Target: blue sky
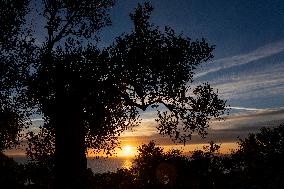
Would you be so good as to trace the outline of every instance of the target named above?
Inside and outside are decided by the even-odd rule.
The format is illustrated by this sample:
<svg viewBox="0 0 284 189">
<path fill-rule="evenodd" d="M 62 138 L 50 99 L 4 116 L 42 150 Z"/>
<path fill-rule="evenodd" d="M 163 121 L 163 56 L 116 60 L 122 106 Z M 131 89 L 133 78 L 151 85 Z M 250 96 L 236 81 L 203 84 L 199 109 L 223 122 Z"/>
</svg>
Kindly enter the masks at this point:
<svg viewBox="0 0 284 189">
<path fill-rule="evenodd" d="M 170 26 L 178 32 L 182 32 L 193 39 L 204 37 L 211 44 L 217 45 L 214 53 L 215 57 L 212 61 L 204 65 L 197 70 L 196 82 L 200 82 L 209 81 L 219 89 L 220 93 L 224 93 L 228 99 L 231 106 L 245 106 L 260 108 L 265 108 L 280 107 L 284 106 L 284 99 L 282 99 L 283 85 L 282 77 L 284 61 L 284 2 L 275 0 L 268 1 L 260 0 L 220 0 L 216 1 L 202 0 L 156 0 L 151 2 L 155 9 L 153 13 L 152 20 L 155 24 L 162 27 L 167 25 Z M 101 45 L 106 45 L 112 42 L 116 36 L 131 29 L 131 24 L 128 15 L 138 3 L 142 3 L 146 1 L 124 0 L 126 1 L 117 1 L 117 3 L 113 8 L 111 13 L 113 25 L 102 30 Z M 225 84 L 235 84 L 234 91 L 222 90 Z"/>
<path fill-rule="evenodd" d="M 151 2 L 155 9 L 153 13 L 152 22 L 161 27 L 169 26 L 176 30 L 193 39 L 204 37 L 211 44 L 216 46 L 214 52 L 215 58 L 197 69 L 195 79 L 195 84 L 209 81 L 214 88 L 218 89 L 220 96 L 227 100 L 228 104 L 232 107 L 230 115 L 225 117 L 225 121 L 219 122 L 213 121 L 206 142 L 212 139 L 221 142 L 233 142 L 237 140 L 237 137 L 245 137 L 250 132 L 256 132 L 261 126 L 275 126 L 284 121 L 284 10 L 284 1 L 278 0 L 264 1 L 266 0 L 221 0 L 215 1 L 203 0 L 156 0 Z M 138 3 L 142 3 L 146 1 L 124 0 L 126 1 L 118 1 L 112 10 L 112 19 L 113 23 L 111 27 L 106 28 L 102 31 L 101 46 L 107 46 L 117 35 L 131 30 L 131 24 L 128 15 Z M 143 114 L 144 120 L 141 127 L 136 129 L 137 132 L 125 134 L 125 138 L 132 136 L 138 140 L 145 141 L 151 139 L 157 140 L 162 144 L 170 144 L 169 140 L 156 135 L 154 118 L 155 114 L 149 110 Z M 194 137 L 189 143 L 198 143 L 202 142 L 198 137 Z"/>
</svg>

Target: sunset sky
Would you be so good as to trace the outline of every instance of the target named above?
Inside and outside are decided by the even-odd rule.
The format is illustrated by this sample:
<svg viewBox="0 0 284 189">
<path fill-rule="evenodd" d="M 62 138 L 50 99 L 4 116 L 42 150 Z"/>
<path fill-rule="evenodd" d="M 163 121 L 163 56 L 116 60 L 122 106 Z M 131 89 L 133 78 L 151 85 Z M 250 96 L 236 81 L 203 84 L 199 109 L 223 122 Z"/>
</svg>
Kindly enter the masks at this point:
<svg viewBox="0 0 284 189">
<path fill-rule="evenodd" d="M 216 1 L 204 0 L 156 0 L 151 2 L 155 9 L 153 13 L 152 22 L 161 27 L 170 26 L 177 31 L 193 39 L 204 37 L 211 44 L 217 45 L 214 53 L 215 57 L 212 61 L 205 64 L 197 70 L 194 84 L 196 84 L 209 81 L 215 89 L 218 89 L 221 97 L 227 100 L 227 104 L 231 106 L 230 115 L 226 117 L 224 122 L 213 121 L 209 130 L 209 136 L 203 140 L 199 137 L 195 137 L 187 143 L 191 146 L 183 147 L 186 149 L 193 149 L 198 146 L 195 144 L 206 143 L 211 140 L 221 143 L 224 151 L 228 151 L 230 147 L 234 148 L 238 137 L 245 137 L 250 132 L 256 132 L 260 127 L 267 126 L 275 126 L 284 121 L 284 10 L 284 1 L 280 0 L 273 0 L 269 1 L 265 0 L 220 0 Z M 128 14 L 136 6 L 138 2 L 142 3 L 146 1 L 125 0 L 117 2 L 112 11 L 112 26 L 104 29 L 102 33 L 102 46 L 106 46 L 113 41 L 114 37 L 123 32 L 131 30 L 131 24 L 128 18 Z M 136 128 L 134 132 L 126 132 L 122 138 L 122 143 L 136 145 L 151 140 L 155 140 L 160 144 L 170 146 L 173 144 L 170 140 L 157 134 L 155 127 L 155 112 L 148 110 L 142 113 L 143 121 L 141 127 Z"/>
<path fill-rule="evenodd" d="M 155 7 L 152 19 L 153 23 L 161 27 L 168 26 L 172 27 L 177 33 L 181 33 L 193 39 L 204 37 L 209 43 L 216 46 L 213 53 L 215 57 L 212 61 L 202 65 L 196 72 L 194 86 L 208 81 L 219 93 L 222 98 L 227 100 L 227 104 L 231 107 L 230 115 L 225 116 L 225 121 L 212 121 L 208 137 L 203 140 L 196 136 L 188 142 L 188 146 L 177 145 L 176 147 L 183 148 L 187 151 L 197 147 L 201 149 L 201 145 L 212 140 L 222 144 L 224 152 L 228 152 L 228 149 L 236 147 L 235 143 L 238 137 L 245 137 L 250 132 L 256 132 L 260 127 L 278 125 L 284 121 L 284 13 L 284 0 L 220 0 L 216 1 L 204 0 L 154 0 L 150 3 Z M 127 146 L 122 153 L 131 153 L 130 150 L 136 151 L 132 148 L 152 140 L 169 149 L 173 144 L 170 139 L 157 135 L 155 119 L 156 113 L 149 109 L 141 114 L 143 119 L 141 126 L 126 132 L 120 138 L 123 146 Z M 102 48 L 108 46 L 118 36 L 124 32 L 129 32 L 132 26 L 128 15 L 138 4 L 146 1 L 128 0 L 118 0 L 111 11 L 112 26 L 106 28 L 101 31 L 101 41 L 98 45 Z M 41 124 L 41 119 L 34 119 L 34 128 Z"/>
</svg>

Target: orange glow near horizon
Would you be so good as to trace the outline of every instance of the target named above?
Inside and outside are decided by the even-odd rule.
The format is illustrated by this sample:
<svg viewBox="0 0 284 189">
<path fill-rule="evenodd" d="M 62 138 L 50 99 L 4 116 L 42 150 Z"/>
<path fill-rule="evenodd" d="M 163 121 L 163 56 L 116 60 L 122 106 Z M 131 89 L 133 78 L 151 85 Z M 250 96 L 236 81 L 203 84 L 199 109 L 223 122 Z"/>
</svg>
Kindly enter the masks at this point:
<svg viewBox="0 0 284 189">
<path fill-rule="evenodd" d="M 131 145 L 125 144 L 121 146 L 116 148 L 115 149 L 112 155 L 108 156 L 102 152 L 98 153 L 99 154 L 94 154 L 94 153 L 92 149 L 88 149 L 87 156 L 88 157 L 116 157 L 129 158 L 127 157 L 131 158 L 137 155 L 137 147 L 135 145 Z"/>
<path fill-rule="evenodd" d="M 201 143 L 203 144 L 198 144 L 180 145 L 156 145 L 163 148 L 165 152 L 170 150 L 173 149 L 177 149 L 182 150 L 184 155 L 190 155 L 190 151 L 191 152 L 195 150 L 203 150 L 203 146 L 207 146 L 210 144 L 206 143 Z M 135 157 L 138 153 L 137 149 L 139 145 L 130 145 L 126 143 L 124 144 L 123 144 L 121 148 L 116 148 L 115 153 L 113 157 L 124 158 L 131 158 Z M 222 154 L 229 154 L 233 151 L 231 150 L 236 150 L 238 147 L 237 143 L 232 143 L 221 143 L 221 147 L 219 151 Z M 90 153 L 88 153 L 87 157 L 92 157 L 94 156 Z M 98 154 L 98 156 L 100 156 L 102 157 L 106 155 L 102 154 Z M 219 145 L 220 145 L 220 143 L 216 143 Z"/>
<path fill-rule="evenodd" d="M 178 149 L 182 150 L 185 155 L 188 155 L 189 152 L 193 152 L 195 150 L 203 150 L 203 147 L 210 145 L 207 143 L 202 143 L 198 144 L 190 144 L 183 146 L 185 145 L 164 145 L 166 146 L 161 145 L 160 147 L 161 147 L 166 151 L 173 149 Z M 222 154 L 229 154 L 233 151 L 231 150 L 236 150 L 238 147 L 237 143 L 233 143 L 233 142 L 231 143 L 217 143 L 215 144 L 221 145 L 219 152 Z"/>
<path fill-rule="evenodd" d="M 137 148 L 129 145 L 127 145 L 123 146 L 120 150 L 117 150 L 117 156 L 120 157 L 133 157 L 135 156 L 137 152 Z"/>
<path fill-rule="evenodd" d="M 132 158 L 136 155 L 138 154 L 137 149 L 137 147 L 142 145 L 142 143 L 136 143 L 133 141 L 124 141 L 122 144 L 121 148 L 116 148 L 115 153 L 112 157 L 119 157 L 128 158 L 126 157 Z M 179 149 L 183 151 L 184 155 L 188 155 L 190 151 L 199 150 L 203 150 L 203 146 L 208 146 L 208 143 L 204 143 L 200 144 L 190 144 L 183 146 L 185 145 L 162 145 L 156 144 L 161 147 L 165 150 L 163 151 L 167 151 L 171 149 Z M 238 149 L 238 145 L 235 141 L 230 143 L 222 143 L 221 144 L 220 153 L 224 154 L 228 154 L 232 152 L 232 150 L 234 150 Z M 5 150 L 4 153 L 5 154 L 9 156 L 26 156 L 25 151 L 24 149 L 18 150 L 20 149 L 14 149 L 10 150 Z M 92 153 L 92 149 L 88 149 L 87 157 L 91 157 L 98 156 L 105 157 L 105 154 L 101 153 L 97 154 Z M 216 143 L 219 145 L 220 143 Z"/>
</svg>

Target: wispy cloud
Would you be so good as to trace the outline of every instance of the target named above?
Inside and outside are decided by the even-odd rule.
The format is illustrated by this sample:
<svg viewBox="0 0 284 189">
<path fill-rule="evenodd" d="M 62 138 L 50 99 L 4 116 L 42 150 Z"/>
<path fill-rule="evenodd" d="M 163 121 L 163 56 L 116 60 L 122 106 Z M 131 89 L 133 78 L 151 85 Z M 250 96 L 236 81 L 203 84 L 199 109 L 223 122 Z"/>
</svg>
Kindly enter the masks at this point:
<svg viewBox="0 0 284 189">
<path fill-rule="evenodd" d="M 268 109 L 260 111 L 253 111 L 240 112 L 240 113 L 227 116 L 224 117 L 224 121 L 212 121 L 212 123 L 210 129 L 212 131 L 221 131 L 228 130 L 225 132 L 229 131 L 233 131 L 235 134 L 237 130 L 243 137 L 243 133 L 254 132 L 258 130 L 259 128 L 267 126 L 275 126 L 281 124 L 279 123 L 284 123 L 284 108 L 282 107 L 283 108 L 278 108 Z"/>
<path fill-rule="evenodd" d="M 237 74 L 233 74 L 227 75 L 223 78 L 219 77 L 212 81 L 211 83 L 215 88 L 219 89 L 220 94 L 227 99 L 241 99 L 256 98 L 265 97 L 273 95 L 282 95 L 284 92 L 284 79 L 283 75 L 284 71 L 284 62 L 278 62 L 277 64 L 273 64 L 260 67 L 262 68 L 254 69 L 249 73 L 244 71 Z"/>
<path fill-rule="evenodd" d="M 44 119 L 42 118 L 35 118 L 30 120 L 33 122 L 40 121 L 44 121 Z"/>
<path fill-rule="evenodd" d="M 219 71 L 223 69 L 231 68 L 232 67 L 246 64 L 277 54 L 283 51 L 284 51 L 284 40 L 282 40 L 277 42 L 266 45 L 256 49 L 255 50 L 248 53 L 225 58 L 219 59 L 213 61 L 212 64 L 207 64 L 207 65 L 202 72 L 196 74 L 195 77 L 198 78 L 208 74 L 211 73 Z"/>
<path fill-rule="evenodd" d="M 230 107 L 226 107 L 226 109 L 232 109 L 239 110 L 254 111 L 264 111 L 268 109 L 253 108 L 242 107 L 232 106 L 228 106 Z"/>
</svg>

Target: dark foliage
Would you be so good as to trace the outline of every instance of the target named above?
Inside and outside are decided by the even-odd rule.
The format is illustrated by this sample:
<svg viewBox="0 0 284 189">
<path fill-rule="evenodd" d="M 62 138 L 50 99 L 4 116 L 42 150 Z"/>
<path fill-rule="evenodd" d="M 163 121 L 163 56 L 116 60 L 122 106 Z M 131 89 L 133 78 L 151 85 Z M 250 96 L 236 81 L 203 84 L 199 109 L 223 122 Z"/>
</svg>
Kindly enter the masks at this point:
<svg viewBox="0 0 284 189">
<path fill-rule="evenodd" d="M 126 189 L 131 188 L 144 189 L 148 188 L 167 189 L 173 188 L 178 189 L 193 188 L 200 189 L 215 188 L 220 189 L 224 188 L 241 189 L 248 189 L 255 188 L 260 189 L 264 188 L 271 189 L 278 189 L 284 187 L 283 179 L 284 179 L 283 173 L 284 167 L 283 162 L 283 130 L 284 126 L 283 124 L 278 127 L 272 128 L 262 128 L 260 132 L 256 134 L 251 134 L 246 138 L 239 141 L 239 149 L 229 155 L 221 155 L 218 150 L 220 146 L 211 141 L 208 146 L 204 146 L 204 150 L 196 150 L 192 152 L 191 156 L 184 156 L 180 150 L 172 150 L 165 152 L 163 148 L 159 147 L 153 142 L 143 145 L 138 149 L 139 153 L 134 160 L 132 168 L 126 169 L 119 169 L 115 172 L 111 172 L 100 174 L 94 174 L 88 169 L 86 176 L 86 188 L 114 189 Z M 54 163 L 52 158 L 46 158 L 36 162 L 31 162 L 25 165 L 19 165 L 10 158 L 0 154 L 0 183 L 1 188 L 53 188 L 54 173 L 53 170 Z"/>
<path fill-rule="evenodd" d="M 260 132 L 256 134 L 251 134 L 246 138 L 239 142 L 240 149 L 233 154 L 232 157 L 235 162 L 236 169 L 240 169 L 242 173 L 240 185 L 245 188 L 283 188 L 284 184 L 284 165 L 283 161 L 284 157 L 284 124 L 279 125 L 281 126 L 272 129 L 270 128 L 262 128 Z"/>
<path fill-rule="evenodd" d="M 240 140 L 239 145 L 239 149 L 229 155 L 221 155 L 218 151 L 220 146 L 210 142 L 208 146 L 205 146 L 203 151 L 199 150 L 193 151 L 190 157 L 182 156 L 181 151 L 175 150 L 166 152 L 160 147 L 156 146 L 154 142 L 144 145 L 139 148 L 139 153 L 134 160 L 132 168 L 128 170 L 120 169 L 115 173 L 107 173 L 94 175 L 94 179 L 92 184 L 98 188 L 139 188 L 143 189 L 150 188 L 157 188 L 166 189 L 170 188 L 181 189 L 190 188 L 203 189 L 212 188 L 220 189 L 224 188 L 241 189 L 249 189 L 253 188 L 260 189 L 278 189 L 284 187 L 284 173 L 283 156 L 284 124 L 272 129 L 266 128 L 262 128 L 260 132 L 256 134 L 250 134 L 248 138 Z"/>
<path fill-rule="evenodd" d="M 24 166 L 22 165 L 18 165 L 13 159 L 6 156 L 1 152 L 0 153 L 0 188 L 6 189 L 11 188 L 17 189 L 19 188 L 23 188 L 24 186 L 26 175 L 25 176 Z"/>
<path fill-rule="evenodd" d="M 37 135 L 29 133 L 30 142 L 28 155 L 40 162 L 54 152 L 55 162 L 55 184 L 57 188 L 85 188 L 86 166 L 86 158 L 85 154 L 88 148 L 92 148 L 95 152 L 102 151 L 109 155 L 118 144 L 118 135 L 128 128 L 139 125 L 139 110 L 145 111 L 148 107 L 157 108 L 158 116 L 157 121 L 159 125 L 157 128 L 161 134 L 170 136 L 176 141 L 185 143 L 195 131 L 204 138 L 210 119 L 218 118 L 224 113 L 225 101 L 220 99 L 207 82 L 193 89 L 190 88 L 195 68 L 200 64 L 207 61 L 213 57 L 212 52 L 214 47 L 209 45 L 205 40 L 192 40 L 182 35 L 176 34 L 173 29 L 166 27 L 164 31 L 150 23 L 149 19 L 153 9 L 148 2 L 137 7 L 130 17 L 134 24 L 134 28 L 130 34 L 123 34 L 108 48 L 101 50 L 96 47 L 98 38 L 97 32 L 102 28 L 110 24 L 109 9 L 114 4 L 112 0 L 73 1 L 65 0 L 43 0 L 41 13 L 43 17 L 44 27 L 46 31 L 45 42 L 41 45 L 35 44 L 34 36 L 30 32 L 31 28 L 22 31 L 21 36 L 16 40 L 18 45 L 13 45 L 12 49 L 6 48 L 3 54 L 6 63 L 9 59 L 9 69 L 18 68 L 15 72 L 20 74 L 15 76 L 7 75 L 10 71 L 4 70 L 5 79 L 12 82 L 8 96 L 16 99 L 16 112 L 12 116 L 3 114 L 3 120 L 7 121 L 9 116 L 17 121 L 4 123 L 10 129 L 4 129 L 5 137 L 15 138 L 22 127 L 17 126 L 12 129 L 16 123 L 29 123 L 22 119 L 28 119 L 32 112 L 44 116 L 44 125 L 41 132 Z M 4 21 L 5 28 L 10 29 L 12 33 L 23 23 L 21 17 L 25 15 L 26 8 L 22 8 L 11 21 Z M 10 113 L 5 108 L 9 102 L 2 101 L 4 111 Z M 18 8 L 8 3 L 8 8 Z M 8 46 L 8 42 L 3 42 L 3 46 Z M 28 2 L 23 2 L 24 7 Z"/>
<path fill-rule="evenodd" d="M 20 130 L 29 122 L 25 122 L 25 117 L 28 112 L 22 112 L 20 108 L 22 106 L 17 97 L 18 93 L 22 87 L 21 76 L 23 73 L 23 60 L 27 57 L 23 56 L 24 47 L 28 45 L 28 41 L 23 40 L 25 37 L 21 28 L 21 27 L 24 22 L 24 17 L 27 11 L 27 7 L 29 2 L 28 0 L 1 0 L 0 15 L 0 85 L 0 152 L 10 147 L 18 142 Z"/>
<path fill-rule="evenodd" d="M 214 47 L 209 45 L 204 39 L 200 40 L 192 40 L 182 35 L 176 34 L 173 29 L 166 27 L 164 31 L 158 27 L 150 23 L 150 16 L 153 9 L 147 2 L 144 6 L 139 5 L 130 16 L 134 24 L 134 30 L 129 34 L 125 34 L 117 38 L 113 46 L 110 47 L 111 60 L 115 67 L 115 80 L 121 83 L 117 86 L 123 85 L 125 90 L 119 90 L 128 105 L 134 106 L 145 111 L 149 107 L 156 108 L 162 105 L 165 110 L 157 109 L 158 117 L 156 120 L 159 126 L 157 128 L 161 134 L 169 136 L 174 140 L 180 142 L 185 142 L 190 139 L 193 132 L 198 132 L 201 136 L 205 136 L 209 121 L 213 117 L 217 118 L 224 113 L 225 101 L 219 99 L 217 94 L 213 90 L 208 83 L 198 86 L 194 89 L 190 89 L 190 84 L 193 80 L 194 71 L 197 66 L 213 57 L 212 52 Z M 192 96 L 189 95 L 192 91 Z"/>
<path fill-rule="evenodd" d="M 0 153 L 0 188 L 159 188 L 284 188 L 283 141 L 284 124 L 274 129 L 263 128 L 260 133 L 251 135 L 239 142 L 240 148 L 231 155 L 223 156 L 218 154 L 219 146 L 212 142 L 202 151 L 194 151 L 191 157 L 185 157 L 177 150 L 165 152 L 153 142 L 139 147 L 139 154 L 134 161 L 134 166 L 130 169 L 120 169 L 115 173 L 109 173 L 93 175 L 91 171 L 86 169 L 86 160 L 85 153 L 87 148 L 93 148 L 97 152 L 101 150 L 109 154 L 118 144 L 117 136 L 128 128 L 139 124 L 139 111 L 152 107 L 157 109 L 157 129 L 161 134 L 170 136 L 173 140 L 185 143 L 195 131 L 204 138 L 211 118 L 219 118 L 224 113 L 225 101 L 220 100 L 208 83 L 192 88 L 193 76 L 196 67 L 212 58 L 213 47 L 204 40 L 192 40 L 168 27 L 163 30 L 149 22 L 152 9 L 149 3 L 139 5 L 130 16 L 134 24 L 132 31 L 117 38 L 111 46 L 103 50 L 96 48 L 98 38 L 97 31 L 110 24 L 109 9 L 114 4 L 112 0 L 79 1 L 75 0 L 44 0 L 42 14 L 45 22 L 46 40 L 42 46 L 37 46 L 29 29 L 23 29 L 29 1 L 2 0 L 0 10 L 0 52 L 0 151 L 10 147 L 17 142 L 21 130 L 28 125 L 31 113 L 38 113 L 44 117 L 44 125 L 39 133 L 28 133 L 30 140 L 28 154 L 32 161 L 24 166 L 19 165 L 9 158 Z"/>
</svg>

